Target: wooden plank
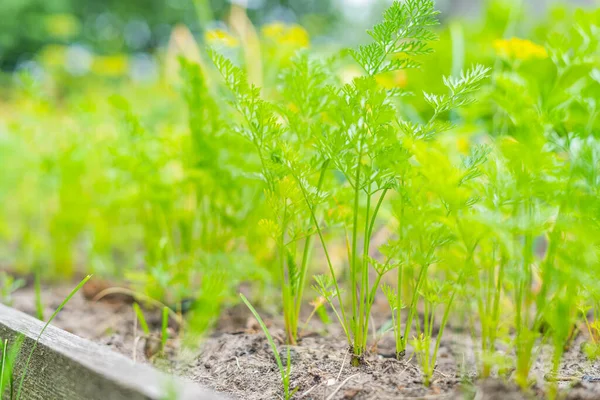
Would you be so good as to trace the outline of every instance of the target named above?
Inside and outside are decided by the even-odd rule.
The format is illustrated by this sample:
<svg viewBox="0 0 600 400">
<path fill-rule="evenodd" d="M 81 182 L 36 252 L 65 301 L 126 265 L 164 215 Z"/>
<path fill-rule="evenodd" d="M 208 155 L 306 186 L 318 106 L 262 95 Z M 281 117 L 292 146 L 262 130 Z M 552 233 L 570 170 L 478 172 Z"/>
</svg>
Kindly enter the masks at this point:
<svg viewBox="0 0 600 400">
<path fill-rule="evenodd" d="M 106 347 L 81 338 L 50 325 L 42 336 L 31 360 L 24 383 L 21 400 L 80 400 L 169 400 L 173 399 L 190 400 L 224 400 L 225 396 L 217 394 L 188 381 L 162 373 L 147 365 L 135 364 L 128 358 L 112 351 Z M 20 377 L 20 372 L 43 326 L 42 322 L 26 314 L 0 304 L 0 338 L 13 342 L 21 334 L 25 337 L 15 371 L 15 376 Z"/>
</svg>

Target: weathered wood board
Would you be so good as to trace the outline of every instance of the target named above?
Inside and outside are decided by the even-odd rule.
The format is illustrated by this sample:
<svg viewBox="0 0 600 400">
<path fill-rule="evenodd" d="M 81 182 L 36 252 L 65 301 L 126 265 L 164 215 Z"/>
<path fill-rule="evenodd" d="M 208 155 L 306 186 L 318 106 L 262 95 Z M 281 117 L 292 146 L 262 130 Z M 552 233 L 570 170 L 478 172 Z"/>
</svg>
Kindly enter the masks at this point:
<svg viewBox="0 0 600 400">
<path fill-rule="evenodd" d="M 42 336 L 32 358 L 25 378 L 21 400 L 176 400 L 225 400 L 223 396 L 202 388 L 195 384 L 160 372 L 147 365 L 135 364 L 128 358 L 112 351 L 106 347 L 78 337 L 55 327 L 49 326 Z M 0 339 L 13 341 L 22 334 L 24 339 L 15 370 L 15 376 L 20 377 L 20 373 L 43 326 L 42 322 L 23 313 L 0 304 Z"/>
</svg>

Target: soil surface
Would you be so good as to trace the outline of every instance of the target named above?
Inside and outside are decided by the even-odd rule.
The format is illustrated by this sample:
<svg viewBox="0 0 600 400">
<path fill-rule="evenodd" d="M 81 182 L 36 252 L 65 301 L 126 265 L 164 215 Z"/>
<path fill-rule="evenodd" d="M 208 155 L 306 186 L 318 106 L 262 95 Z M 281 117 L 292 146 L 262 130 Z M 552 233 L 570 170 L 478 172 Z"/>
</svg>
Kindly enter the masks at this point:
<svg viewBox="0 0 600 400">
<path fill-rule="evenodd" d="M 507 380 L 498 378 L 476 381 L 476 364 L 473 342 L 468 333 L 455 330 L 450 326 L 445 330 L 432 385 L 425 388 L 417 359 L 409 352 L 401 362 L 393 358 L 394 345 L 392 336 L 384 335 L 359 368 L 351 366 L 347 343 L 334 322 L 326 328 L 316 320 L 311 326 L 313 330 L 306 330 L 297 346 L 289 347 L 292 366 L 291 387 L 296 390 L 294 399 L 468 399 L 512 400 L 547 398 L 548 378 L 551 350 L 548 346 L 543 346 L 531 372 L 532 388 L 527 394 L 521 391 Z M 90 301 L 96 292 L 88 290 L 75 295 L 54 321 L 54 325 L 77 335 L 105 345 L 141 363 L 152 363 L 158 367 L 177 374 L 235 398 L 249 400 L 282 398 L 281 378 L 268 342 L 249 312 L 241 305 L 225 311 L 213 335 L 204 339 L 199 351 L 181 350 L 177 338 L 170 341 L 166 359 L 156 356 L 156 338 L 145 338 L 136 324 L 130 300 L 125 296 L 117 296 L 99 301 Z M 586 338 L 581 333 L 566 351 L 558 376 L 559 398 L 572 400 L 581 399 L 600 399 L 600 362 L 589 362 L 580 349 Z M 67 287 L 45 288 L 43 295 L 46 316 L 50 315 L 70 291 Z M 13 307 L 35 316 L 35 302 L 32 288 L 24 288 L 15 293 Z M 287 348 L 283 343 L 283 330 L 277 326 L 277 319 L 267 319 L 283 360 L 286 356 Z M 160 317 L 158 312 L 146 312 L 148 323 L 153 332 L 160 332 Z M 373 317 L 378 323 L 385 321 L 383 317 Z"/>
</svg>

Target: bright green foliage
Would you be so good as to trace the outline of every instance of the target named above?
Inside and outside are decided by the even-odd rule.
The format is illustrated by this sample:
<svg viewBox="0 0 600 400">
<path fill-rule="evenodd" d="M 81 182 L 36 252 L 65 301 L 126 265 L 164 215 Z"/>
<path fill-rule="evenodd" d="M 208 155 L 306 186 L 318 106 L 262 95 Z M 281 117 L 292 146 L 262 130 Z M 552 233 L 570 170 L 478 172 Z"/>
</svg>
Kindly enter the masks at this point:
<svg viewBox="0 0 600 400">
<path fill-rule="evenodd" d="M 21 349 L 24 338 L 24 336 L 20 336 L 11 343 L 6 339 L 0 341 L 0 394 L 9 399 L 16 399 L 16 381 L 13 372 L 14 366 Z"/>
<path fill-rule="evenodd" d="M 597 193 L 597 141 L 591 136 L 596 119 L 592 98 L 598 95 L 598 87 L 594 88 L 590 53 L 598 50 L 598 44 L 592 41 L 575 47 L 573 52 L 550 46 L 550 59 L 542 61 L 542 76 L 538 75 L 539 68 L 529 63 L 511 63 L 496 71 L 494 100 L 499 107 L 498 117 L 492 131 L 500 136 L 498 143 L 501 170 L 491 171 L 494 182 L 503 185 L 497 189 L 496 203 L 488 204 L 492 212 L 504 214 L 506 222 L 493 226 L 498 257 L 512 284 L 511 292 L 515 307 L 515 346 L 517 358 L 517 382 L 523 386 L 528 385 L 528 374 L 534 359 L 535 345 L 540 331 L 548 327 L 555 348 L 554 373 L 558 368 L 565 342 L 570 338 L 577 315 L 577 299 L 581 289 L 588 286 L 585 277 L 598 267 L 597 236 L 593 234 L 598 206 Z M 492 321 L 482 318 L 492 341 L 484 351 L 493 351 L 493 331 L 498 322 L 497 314 Z M 540 240 L 547 245 L 544 253 L 537 252 L 535 243 Z M 583 124 L 579 117 L 583 107 L 587 118 Z M 583 24 L 578 31 L 585 38 L 587 28 Z M 501 290 L 501 275 L 496 286 Z M 531 290 L 539 284 L 539 293 Z M 479 315 L 485 314 L 485 309 L 480 307 Z M 562 37 L 566 41 L 574 32 Z"/>
<path fill-rule="evenodd" d="M 77 137 L 75 127 L 45 137 L 33 119 L 67 122 L 51 115 L 60 105 L 26 80 L 16 97 L 32 108 L 0 138 L 0 156 L 6 161 L 8 175 L 0 180 L 0 199 L 8 206 L 0 223 L 3 256 L 17 268 L 68 275 L 87 260 L 95 269 L 127 277 L 138 292 L 169 304 L 173 311 L 186 310 L 190 343 L 209 328 L 245 281 L 255 305 L 282 313 L 288 344 L 296 344 L 308 285 L 320 295 L 313 312 L 328 320 L 323 303 L 339 321 L 357 366 L 369 348 L 369 330 L 395 336 L 397 358 L 413 351 L 428 386 L 436 380 L 435 365 L 446 325 L 451 321 L 471 326 L 481 378 L 513 370 L 517 383 L 527 388 L 541 343 L 550 343 L 554 351 L 550 374 L 558 373 L 563 352 L 579 326 L 586 326 L 589 339 L 583 350 L 592 360 L 600 354 L 598 321 L 600 257 L 600 83 L 599 12 L 558 13 L 533 29 L 512 2 L 488 1 L 485 22 L 439 26 L 433 0 L 395 1 L 369 33 L 371 42 L 354 50 L 331 53 L 307 49 L 307 39 L 278 53 L 275 37 L 256 55 L 247 47 L 207 51 L 216 68 L 181 60 L 181 90 L 178 95 L 153 87 L 158 106 L 138 93 L 111 96 L 111 107 L 94 114 L 86 101 L 67 99 L 83 110 L 74 126 L 92 134 Z M 387 298 L 391 312 L 382 329 L 370 314 L 377 298 Z M 276 352 L 285 391 L 289 398 L 289 361 L 285 368 Z M 114 116 L 105 134 L 105 116 Z"/>
<path fill-rule="evenodd" d="M 248 83 L 243 71 L 221 55 L 212 53 L 213 61 L 234 97 L 233 104 L 242 119 L 234 129 L 253 144 L 261 162 L 261 174 L 266 186 L 266 200 L 273 217 L 261 221 L 260 228 L 270 232 L 277 245 L 283 286 L 284 316 L 289 343 L 295 343 L 298 314 L 311 240 L 306 238 L 301 265 L 297 268 L 296 243 L 314 232 L 305 227 L 311 221 L 321 242 L 331 277 L 318 277 L 316 288 L 334 309 L 353 349 L 356 364 L 366 349 L 371 308 L 382 277 L 400 264 L 398 255 L 405 256 L 405 243 L 396 243 L 384 263 L 370 257 L 371 242 L 379 213 L 389 191 L 400 191 L 401 198 L 406 197 L 412 168 L 409 161 L 422 140 L 428 140 L 452 127 L 440 118 L 447 111 L 470 103 L 472 94 L 478 89 L 489 71 L 479 65 L 459 77 L 444 79 L 449 95 L 425 95 L 433 110 L 433 115 L 425 125 L 400 119 L 393 101 L 401 97 L 399 91 L 383 89 L 373 75 L 419 65 L 406 57 L 428 53 L 427 42 L 436 38 L 429 28 L 437 22 L 431 1 L 410 1 L 405 3 L 395 2 L 385 14 L 385 21 L 370 32 L 375 42 L 350 53 L 367 74 L 343 86 L 329 81 L 325 73 L 325 67 L 300 54 L 282 74 L 285 100 L 291 102 L 290 107 L 278 107 L 260 97 L 260 89 Z M 320 205 L 335 198 L 352 210 L 339 220 L 329 222 L 342 227 L 347 239 L 350 299 L 343 298 L 329 253 L 318 211 Z M 455 204 L 454 191 L 478 175 L 478 168 L 488 153 L 482 147 L 464 160 L 464 172 L 446 189 L 445 212 L 457 212 L 463 204 Z M 408 337 L 420 290 L 434 258 L 429 256 L 420 261 L 420 273 L 415 286 L 404 337 Z M 435 229 L 424 234 L 433 243 L 429 249 L 418 248 L 430 255 L 446 241 L 442 232 Z M 399 354 L 407 343 L 400 335 L 400 324 L 396 324 Z M 376 271 L 376 281 L 370 282 L 370 267 Z M 341 174 L 344 180 L 329 176 L 330 171 Z"/>
<path fill-rule="evenodd" d="M 432 30 L 432 26 L 439 24 L 436 17 L 438 13 L 434 8 L 434 2 L 430 0 L 409 0 L 404 2 L 396 1 L 384 12 L 384 21 L 374 26 L 368 33 L 374 39 L 374 43 L 364 46 L 351 53 L 356 62 L 362 67 L 367 75 L 372 76 L 382 73 L 419 66 L 410 56 L 422 55 L 431 52 L 428 42 L 438 39 Z"/>
<path fill-rule="evenodd" d="M 232 103 L 240 115 L 232 129 L 251 143 L 258 160 L 258 170 L 247 171 L 257 174 L 263 182 L 267 213 L 258 223 L 259 230 L 270 237 L 277 248 L 276 267 L 282 287 L 284 318 L 289 343 L 296 343 L 299 317 L 313 244 L 311 223 L 317 219 L 317 205 L 323 202 L 325 194 L 320 191 L 330 162 L 312 150 L 317 133 L 326 117 L 322 112 L 330 95 L 326 85 L 329 79 L 324 66 L 301 54 L 292 61 L 289 68 L 283 71 L 281 79 L 286 103 L 285 107 L 279 107 L 261 97 L 260 89 L 248 83 L 245 72 L 217 53 L 211 52 L 212 59 L 233 96 Z"/>
</svg>

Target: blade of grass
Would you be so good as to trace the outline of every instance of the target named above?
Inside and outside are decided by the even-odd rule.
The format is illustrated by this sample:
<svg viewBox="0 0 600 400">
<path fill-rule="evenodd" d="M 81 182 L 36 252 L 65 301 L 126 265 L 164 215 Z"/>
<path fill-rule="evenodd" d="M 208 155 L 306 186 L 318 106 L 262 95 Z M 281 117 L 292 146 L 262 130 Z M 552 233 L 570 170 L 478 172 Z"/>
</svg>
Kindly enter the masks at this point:
<svg viewBox="0 0 600 400">
<path fill-rule="evenodd" d="M 143 331 L 146 336 L 150 336 L 150 330 L 148 326 L 147 322 L 140 307 L 138 303 L 136 302 L 137 303 L 133 303 L 133 308 L 137 318 Z"/>
<path fill-rule="evenodd" d="M 5 339 L 2 346 L 2 357 L 0 360 L 0 396 L 2 396 L 4 392 L 4 378 L 7 360 L 7 355 L 8 341 L 9 340 Z"/>
<path fill-rule="evenodd" d="M 285 370 L 279 354 L 275 343 L 268 329 L 259 314 L 242 293 L 239 294 L 242 300 L 250 310 L 254 316 L 257 320 L 262 329 L 265 334 L 273 352 L 279 369 L 281 374 L 282 380 L 285 384 Z"/>
<path fill-rule="evenodd" d="M 20 398 L 23 385 L 26 375 L 28 369 L 32 358 L 41 337 L 45 331 L 52 321 L 56 316 L 79 290 L 91 279 L 92 275 L 88 275 L 75 287 L 63 301 L 51 316 L 46 323 L 38 335 L 34 344 L 30 352 L 26 362 L 20 379 L 19 386 L 17 391 L 16 400 L 19 400 Z"/>
<path fill-rule="evenodd" d="M 43 322 L 44 318 L 44 311 L 41 293 L 41 277 L 40 268 L 36 267 L 34 278 L 35 301 L 36 311 L 36 317 Z"/>
<path fill-rule="evenodd" d="M 162 321 L 161 342 L 161 353 L 164 352 L 165 347 L 169 336 L 168 333 L 169 307 L 164 307 L 162 311 Z"/>
<path fill-rule="evenodd" d="M 10 389 L 8 399 L 15 399 L 14 394 L 15 389 L 15 385 L 13 373 L 13 367 L 18 356 L 21 350 L 25 337 L 24 335 L 20 335 L 12 342 L 10 349 L 7 349 L 7 353 L 6 364 L 5 372 L 8 383 L 5 387 L 10 386 Z"/>
</svg>

